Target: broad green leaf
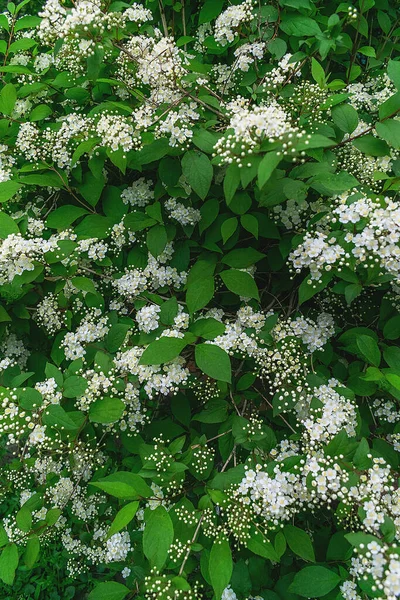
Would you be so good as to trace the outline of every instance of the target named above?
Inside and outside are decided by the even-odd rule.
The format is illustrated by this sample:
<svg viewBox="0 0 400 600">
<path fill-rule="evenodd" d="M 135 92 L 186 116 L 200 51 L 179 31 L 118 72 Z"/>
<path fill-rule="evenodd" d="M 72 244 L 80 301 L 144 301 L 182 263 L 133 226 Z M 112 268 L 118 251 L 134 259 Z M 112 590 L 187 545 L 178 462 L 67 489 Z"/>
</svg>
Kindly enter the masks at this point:
<svg viewBox="0 0 400 600">
<path fill-rule="evenodd" d="M 281 161 L 282 157 L 281 153 L 275 152 L 269 152 L 264 156 L 259 165 L 258 170 L 258 186 L 260 190 L 269 179 L 274 171 Z"/>
<path fill-rule="evenodd" d="M 94 423 L 109 424 L 113 423 L 119 420 L 125 411 L 125 404 L 120 398 L 104 397 L 96 400 L 90 404 L 89 413 L 89 420 Z"/>
<path fill-rule="evenodd" d="M 298 16 L 288 15 L 285 20 L 280 23 L 280 29 L 290 36 L 299 37 L 305 37 L 316 36 L 322 33 L 321 32 L 320 28 L 316 21 L 309 17 L 303 16 Z"/>
<path fill-rule="evenodd" d="M 297 594 L 302 597 L 309 598 L 321 598 L 337 587 L 341 581 L 341 577 L 333 571 L 325 567 L 319 566 L 310 566 L 303 569 L 296 574 L 292 583 L 289 589 L 292 593 Z"/>
<path fill-rule="evenodd" d="M 224 179 L 223 184 L 224 193 L 227 205 L 229 205 L 235 194 L 237 190 L 240 183 L 240 170 L 238 166 L 234 162 L 228 166 Z"/>
<path fill-rule="evenodd" d="M 265 258 L 265 255 L 255 249 L 251 247 L 245 248 L 240 248 L 232 250 L 221 259 L 221 262 L 235 269 L 242 269 L 247 268 L 253 265 L 257 262 Z"/>
<path fill-rule="evenodd" d="M 146 243 L 147 241 L 147 247 L 151 254 L 156 258 L 163 252 L 167 243 L 167 232 L 164 225 L 158 224 L 150 228 L 147 234 Z"/>
<path fill-rule="evenodd" d="M 161 337 L 161 338 L 151 343 L 145 350 L 140 359 L 140 364 L 145 365 L 157 365 L 169 362 L 177 357 L 188 343 L 186 339 L 182 338 L 166 337 Z"/>
<path fill-rule="evenodd" d="M 253 298 L 259 301 L 259 295 L 257 286 L 254 280 L 249 273 L 235 269 L 232 269 L 221 272 L 220 276 L 227 288 L 233 293 L 246 298 Z"/>
<path fill-rule="evenodd" d="M 205 277 L 205 278 L 196 280 L 193 284 L 188 285 L 186 295 L 186 300 L 188 311 L 192 314 L 206 306 L 214 296 L 214 277 Z"/>
<path fill-rule="evenodd" d="M 74 422 L 68 414 L 60 405 L 56 404 L 52 404 L 45 409 L 42 420 L 44 424 L 57 429 L 74 430 L 78 429 L 78 425 Z"/>
<path fill-rule="evenodd" d="M 388 119 L 383 122 L 376 124 L 376 130 L 379 136 L 385 140 L 391 146 L 397 149 L 400 149 L 400 121 L 393 119 Z"/>
<path fill-rule="evenodd" d="M 214 379 L 231 383 L 231 364 L 229 356 L 226 352 L 217 345 L 204 343 L 195 346 L 195 358 L 196 364 L 200 370 L 210 377 Z"/>
<path fill-rule="evenodd" d="M 358 335 L 356 341 L 357 345 L 360 352 L 367 362 L 377 367 L 379 367 L 381 360 L 381 354 L 378 346 L 375 340 L 369 336 L 363 335 Z"/>
<path fill-rule="evenodd" d="M 168 552 L 174 538 L 174 530 L 172 521 L 170 515 L 163 506 L 159 506 L 154 510 L 149 512 L 146 521 L 143 536 L 143 551 L 150 564 L 158 569 L 162 568 L 167 560 Z"/>
<path fill-rule="evenodd" d="M 29 116 L 30 121 L 34 122 L 42 120 L 48 117 L 53 113 L 52 109 L 49 105 L 43 104 L 39 104 L 41 105 L 36 106 L 31 112 Z"/>
<path fill-rule="evenodd" d="M 221 541 L 217 539 L 213 544 L 210 554 L 209 567 L 209 573 L 216 600 L 221 600 L 222 593 L 229 583 L 232 577 L 233 567 L 232 555 L 229 543 L 226 539 Z"/>
<path fill-rule="evenodd" d="M 205 154 L 193 150 L 185 153 L 181 160 L 183 173 L 187 179 L 191 187 L 202 200 L 205 199 L 210 188 L 213 176 L 213 168 L 211 162 Z"/>
<path fill-rule="evenodd" d="M 107 539 L 113 535 L 118 532 L 131 522 L 135 515 L 139 507 L 139 502 L 135 501 L 125 505 L 119 510 L 114 519 L 108 531 L 107 535 Z"/>
<path fill-rule="evenodd" d="M 0 182 L 0 202 L 6 202 L 10 199 L 14 197 L 21 188 L 21 184 L 15 181 L 6 181 L 4 182 Z"/>
<path fill-rule="evenodd" d="M 237 217 L 232 217 L 224 220 L 221 226 L 221 233 L 222 239 L 224 244 L 230 239 L 237 229 L 238 225 L 238 221 Z"/>
<path fill-rule="evenodd" d="M 69 377 L 64 381 L 63 395 L 67 398 L 75 398 L 83 395 L 88 387 L 88 382 L 83 376 L 73 375 Z"/>
<path fill-rule="evenodd" d="M 22 506 L 16 513 L 16 522 L 19 529 L 24 532 L 29 532 L 32 526 L 32 514 L 30 510 L 26 506 Z"/>
<path fill-rule="evenodd" d="M 0 212 L 0 238 L 5 239 L 8 235 L 13 234 L 19 234 L 19 229 L 17 223 L 8 215 L 6 213 Z"/>
<path fill-rule="evenodd" d="M 84 208 L 72 205 L 68 205 L 66 206 L 62 206 L 56 209 L 49 214 L 46 220 L 47 227 L 54 229 L 59 229 L 61 230 L 66 229 L 75 221 L 80 217 L 88 213 L 88 211 Z"/>
<path fill-rule="evenodd" d="M 129 592 L 129 588 L 122 584 L 114 581 L 100 583 L 91 591 L 88 597 L 88 600 L 124 600 Z"/>
<path fill-rule="evenodd" d="M 341 105 L 333 107 L 331 112 L 334 123 L 338 126 L 340 130 L 346 133 L 352 133 L 356 128 L 358 124 L 358 116 L 357 112 L 351 105 L 347 104 L 341 104 Z"/>
<path fill-rule="evenodd" d="M 219 321 L 213 318 L 201 318 L 196 321 L 193 324 L 190 328 L 190 331 L 195 335 L 206 339 L 211 340 L 218 336 L 223 334 L 225 330 L 225 325 Z"/>
<path fill-rule="evenodd" d="M 114 353 L 120 349 L 124 342 L 130 329 L 131 329 L 131 325 L 126 324 L 122 323 L 117 323 L 111 327 L 105 339 L 105 343 L 106 347 L 109 352 Z"/>
<path fill-rule="evenodd" d="M 283 532 L 289 547 L 296 555 L 308 561 L 315 562 L 315 556 L 314 551 L 311 540 L 308 534 L 303 530 L 299 528 L 292 525 L 285 525 Z"/>
<path fill-rule="evenodd" d="M 0 92 L 0 113 L 3 113 L 5 115 L 11 115 L 13 111 L 17 98 L 17 92 L 15 86 L 11 83 L 6 83 L 2 88 Z"/>
<path fill-rule="evenodd" d="M 389 60 L 387 68 L 387 72 L 389 77 L 391 80 L 395 85 L 397 89 L 400 89 L 400 61 L 390 60 Z"/>
<path fill-rule="evenodd" d="M 312 61 L 311 72 L 314 80 L 322 89 L 325 85 L 326 81 L 324 69 L 320 63 L 313 57 L 311 58 Z"/>
<path fill-rule="evenodd" d="M 120 471 L 95 481 L 91 481 L 90 485 L 98 488 L 107 493 L 120 499 L 125 499 L 146 498 L 154 494 L 151 489 L 139 475 L 126 471 Z"/>
<path fill-rule="evenodd" d="M 34 535 L 29 537 L 27 541 L 25 551 L 23 557 L 24 562 L 26 566 L 31 570 L 35 563 L 38 558 L 40 550 L 40 543 L 38 535 Z"/>
<path fill-rule="evenodd" d="M 4 583 L 8 585 L 12 585 L 14 581 L 15 576 L 15 572 L 17 568 L 19 560 L 18 550 L 16 545 L 17 544 L 13 543 L 8 545 L 1 551 L 0 556 L 0 578 Z"/>
</svg>

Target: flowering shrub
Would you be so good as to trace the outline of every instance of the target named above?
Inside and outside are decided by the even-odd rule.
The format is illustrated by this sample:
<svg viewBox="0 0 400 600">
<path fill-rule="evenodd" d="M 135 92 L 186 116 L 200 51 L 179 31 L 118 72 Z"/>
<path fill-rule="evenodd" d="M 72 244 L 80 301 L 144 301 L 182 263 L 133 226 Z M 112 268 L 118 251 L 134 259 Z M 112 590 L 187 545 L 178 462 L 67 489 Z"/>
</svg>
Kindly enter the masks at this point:
<svg viewBox="0 0 400 600">
<path fill-rule="evenodd" d="M 361 0 L 356 4 L 307 0 L 146 0 L 142 3 L 99 0 L 24 0 L 0 13 L 0 203 L 0 595 L 1 599 L 178 600 L 295 600 L 306 597 L 333 600 L 397 599 L 400 595 L 400 491 L 399 487 L 400 417 L 400 115 L 399 6 L 397 0 Z"/>
</svg>

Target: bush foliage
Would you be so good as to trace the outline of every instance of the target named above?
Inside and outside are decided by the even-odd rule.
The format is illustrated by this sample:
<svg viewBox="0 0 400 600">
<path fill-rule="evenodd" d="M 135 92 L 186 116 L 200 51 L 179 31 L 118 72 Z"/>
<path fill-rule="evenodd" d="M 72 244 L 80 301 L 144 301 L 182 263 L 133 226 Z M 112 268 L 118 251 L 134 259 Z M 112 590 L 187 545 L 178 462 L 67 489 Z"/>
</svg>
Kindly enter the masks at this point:
<svg viewBox="0 0 400 600">
<path fill-rule="evenodd" d="M 297 600 L 303 598 L 358 600 L 400 597 L 400 492 L 398 488 L 400 372 L 400 118 L 399 6 L 397 0 L 361 0 L 353 6 L 336 0 L 144 0 L 142 4 L 107 0 L 24 0 L 0 13 L 0 203 L 0 594 L 2 599 L 179 600 Z"/>
</svg>

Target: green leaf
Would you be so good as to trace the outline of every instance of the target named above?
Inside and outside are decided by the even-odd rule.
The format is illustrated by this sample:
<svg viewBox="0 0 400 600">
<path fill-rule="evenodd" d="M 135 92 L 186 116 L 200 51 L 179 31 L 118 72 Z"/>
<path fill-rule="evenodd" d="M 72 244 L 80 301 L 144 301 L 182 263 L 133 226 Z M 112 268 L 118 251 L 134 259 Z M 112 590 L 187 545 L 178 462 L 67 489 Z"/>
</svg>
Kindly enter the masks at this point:
<svg viewBox="0 0 400 600">
<path fill-rule="evenodd" d="M 30 510 L 26 506 L 22 506 L 16 513 L 16 522 L 19 529 L 24 532 L 29 532 L 31 528 L 32 524 L 32 515 Z"/>
<path fill-rule="evenodd" d="M 385 325 L 383 329 L 383 334 L 386 340 L 394 340 L 400 338 L 400 314 L 389 319 Z"/>
<path fill-rule="evenodd" d="M 222 9 L 223 5 L 223 0 L 206 0 L 201 8 L 199 16 L 199 24 L 209 23 L 219 15 Z"/>
<path fill-rule="evenodd" d="M 231 364 L 229 356 L 223 349 L 216 345 L 203 343 L 195 346 L 195 361 L 200 370 L 210 377 L 220 381 L 231 382 Z"/>
<path fill-rule="evenodd" d="M 396 88 L 400 90 L 400 61 L 389 60 L 387 68 L 387 73 L 392 82 L 395 84 Z"/>
<path fill-rule="evenodd" d="M 104 239 L 110 235 L 112 228 L 115 223 L 114 219 L 112 217 L 108 217 L 95 214 L 97 215 L 87 215 L 75 228 L 75 233 L 82 239 L 95 238 Z"/>
<path fill-rule="evenodd" d="M 191 325 L 190 330 L 196 336 L 211 340 L 225 332 L 225 325 L 219 321 L 213 318 L 201 318 Z"/>
<path fill-rule="evenodd" d="M 270 152 L 265 154 L 258 167 L 258 186 L 261 190 L 265 184 L 269 179 L 274 171 L 281 161 L 282 157 L 281 153 L 275 152 Z"/>
<path fill-rule="evenodd" d="M 296 555 L 308 561 L 315 562 L 315 556 L 314 551 L 311 540 L 308 534 L 303 530 L 299 528 L 292 525 L 285 525 L 283 532 L 289 547 Z"/>
<path fill-rule="evenodd" d="M 83 376 L 74 375 L 65 379 L 63 393 L 64 397 L 69 398 L 74 398 L 82 396 L 85 392 L 88 387 L 88 382 Z"/>
<path fill-rule="evenodd" d="M 126 586 L 120 583 L 112 581 L 107 582 L 103 582 L 97 585 L 90 593 L 87 600 L 123 600 L 127 595 L 130 591 Z"/>
<path fill-rule="evenodd" d="M 221 262 L 235 269 L 240 269 L 247 268 L 253 265 L 257 262 L 265 258 L 265 255 L 255 249 L 251 247 L 245 248 L 240 248 L 232 250 L 221 259 Z"/>
<path fill-rule="evenodd" d="M 160 307 L 160 320 L 162 324 L 169 325 L 174 325 L 174 320 L 178 313 L 178 304 L 177 300 L 175 296 L 173 296 L 162 304 Z"/>
<path fill-rule="evenodd" d="M 21 184 L 15 181 L 7 181 L 3 182 L 0 182 L 0 202 L 5 202 L 14 197 L 21 187 Z"/>
<path fill-rule="evenodd" d="M 130 325 L 121 323 L 117 323 L 111 327 L 105 339 L 105 343 L 106 347 L 109 352 L 114 353 L 120 349 L 124 342 L 131 327 Z"/>
<path fill-rule="evenodd" d="M 326 567 L 318 566 L 311 566 L 303 569 L 295 575 L 294 579 L 289 588 L 289 591 L 300 596 L 308 598 L 319 598 L 326 595 L 335 588 L 341 581 L 341 577 Z"/>
<path fill-rule="evenodd" d="M 374 48 L 370 46 L 363 46 L 358 49 L 358 52 L 366 56 L 376 58 L 376 53 Z"/>
<path fill-rule="evenodd" d="M 122 416 L 125 410 L 125 403 L 119 398 L 106 397 L 98 399 L 94 402 L 90 404 L 89 413 L 89 420 L 94 423 L 109 424 L 117 422 Z"/>
<path fill-rule="evenodd" d="M 257 286 L 254 280 L 249 273 L 235 269 L 231 269 L 219 273 L 222 279 L 227 288 L 233 293 L 246 298 L 253 298 L 259 301 L 259 295 Z"/>
<path fill-rule="evenodd" d="M 139 364 L 146 365 L 157 365 L 169 362 L 178 356 L 186 345 L 188 343 L 186 339 L 169 337 L 161 337 L 161 338 L 151 343 L 142 354 Z"/>
<path fill-rule="evenodd" d="M 56 209 L 49 214 L 46 220 L 46 226 L 53 229 L 59 229 L 61 230 L 66 229 L 75 221 L 80 217 L 88 213 L 88 211 L 84 208 L 71 205 L 63 206 Z"/>
<path fill-rule="evenodd" d="M 187 286 L 186 299 L 187 307 L 190 314 L 192 314 L 205 307 L 214 296 L 214 277 L 206 277 L 196 280 L 194 283 Z"/>
<path fill-rule="evenodd" d="M 8 215 L 6 213 L 0 212 L 0 239 L 5 239 L 8 235 L 13 234 L 18 234 L 19 230 L 18 226 L 14 220 Z"/>
<path fill-rule="evenodd" d="M 375 366 L 379 367 L 381 360 L 381 353 L 377 344 L 375 340 L 369 336 L 365 335 L 358 335 L 356 340 L 357 346 L 361 354 L 366 360 L 366 361 Z"/>
<path fill-rule="evenodd" d="M 139 506 L 139 502 L 135 501 L 130 503 L 129 503 L 120 509 L 116 515 L 108 531 L 107 536 L 107 540 L 113 535 L 118 532 L 129 524 L 134 517 L 136 513 Z"/>
<path fill-rule="evenodd" d="M 126 471 L 120 471 L 95 481 L 91 481 L 90 484 L 115 497 L 121 499 L 126 499 L 147 498 L 153 495 L 153 491 L 152 490 L 139 475 Z"/>
<path fill-rule="evenodd" d="M 295 16 L 291 15 L 287 15 L 285 20 L 280 23 L 280 29 L 290 36 L 301 37 L 305 37 L 316 36 L 322 33 L 316 21 L 309 17 L 303 16 Z"/>
<path fill-rule="evenodd" d="M 156 224 L 156 220 L 152 218 L 146 214 L 138 211 L 127 214 L 124 219 L 124 224 L 127 229 L 134 232 L 143 230 Z"/>
<path fill-rule="evenodd" d="M 228 166 L 224 179 L 223 184 L 224 193 L 227 205 L 229 205 L 235 194 L 238 188 L 240 181 L 240 170 L 238 166 L 234 162 Z"/>
<path fill-rule="evenodd" d="M 1 551 L 0 558 L 0 578 L 4 583 L 8 585 L 12 585 L 14 581 L 15 576 L 15 572 L 17 568 L 19 560 L 18 550 L 16 545 L 17 544 L 13 543 L 8 545 Z"/>
<path fill-rule="evenodd" d="M 319 62 L 313 57 L 312 58 L 312 63 L 311 70 L 312 76 L 314 80 L 321 88 L 325 87 L 326 82 L 325 73 L 324 69 L 323 68 Z"/>
<path fill-rule="evenodd" d="M 400 149 L 400 121 L 392 119 L 388 119 L 383 122 L 376 124 L 376 130 L 379 136 L 389 143 L 388 144 L 397 149 Z"/>
<path fill-rule="evenodd" d="M 163 568 L 168 556 L 168 551 L 172 543 L 174 536 L 174 530 L 172 521 L 169 514 L 163 506 L 159 506 L 149 513 L 146 522 L 143 535 L 143 550 L 144 554 L 149 561 L 151 565 L 159 569 Z"/>
<path fill-rule="evenodd" d="M 356 128 L 358 124 L 358 116 L 357 112 L 351 105 L 347 104 L 343 104 L 338 106 L 333 107 L 331 112 L 332 116 L 332 119 L 337 126 L 340 130 L 346 133 L 352 133 Z"/>
<path fill-rule="evenodd" d="M 94 293 L 96 293 L 96 289 L 92 280 L 87 277 L 81 276 L 77 276 L 79 277 L 73 277 L 71 280 L 71 284 L 79 290 Z"/>
<path fill-rule="evenodd" d="M 213 168 L 209 159 L 205 154 L 195 151 L 189 151 L 184 154 L 181 161 L 183 173 L 187 179 L 188 182 L 192 188 L 203 201 L 206 197 L 210 188 L 213 176 Z"/>
<path fill-rule="evenodd" d="M 40 543 L 38 535 L 34 535 L 29 537 L 27 541 L 25 551 L 23 557 L 24 562 L 26 566 L 30 569 L 33 567 L 39 555 L 40 547 Z"/>
<path fill-rule="evenodd" d="M 376 137 L 372 135 L 365 135 L 361 137 L 356 139 L 352 142 L 355 147 L 362 152 L 367 155 L 374 156 L 387 156 L 390 152 L 389 147 L 386 142 Z"/>
<path fill-rule="evenodd" d="M 148 249 L 152 255 L 156 258 L 163 252 L 167 243 L 167 232 L 164 225 L 158 224 L 149 229 L 146 240 Z"/>
<path fill-rule="evenodd" d="M 38 16 L 29 15 L 21 17 L 17 22 L 16 22 L 14 31 L 17 32 L 23 29 L 29 29 L 37 27 L 40 24 L 41 20 Z"/>
<path fill-rule="evenodd" d="M 274 547 L 271 542 L 264 537 L 261 533 L 257 532 L 253 532 L 253 533 L 247 542 L 247 548 L 253 553 L 264 558 L 275 562 L 279 562 L 279 557 Z"/>
<path fill-rule="evenodd" d="M 43 415 L 42 420 L 45 425 L 51 426 L 57 428 L 63 428 L 66 430 L 76 430 L 78 426 L 69 416 L 67 412 L 58 404 L 52 404 L 46 408 Z"/>
<path fill-rule="evenodd" d="M 51 107 L 45 104 L 41 104 L 37 106 L 30 112 L 29 119 L 32 122 L 34 122 L 42 120 L 51 115 L 53 111 Z"/>
<path fill-rule="evenodd" d="M 238 221 L 237 217 L 230 217 L 232 218 L 225 219 L 222 224 L 221 227 L 221 233 L 222 239 L 224 244 L 230 239 L 235 232 L 237 228 L 238 224 Z"/>
<path fill-rule="evenodd" d="M 229 583 L 232 577 L 233 567 L 232 555 L 229 543 L 227 540 L 215 540 L 211 549 L 209 563 L 209 573 L 211 582 L 215 595 L 215 600 L 221 600 L 222 593 Z"/>
<path fill-rule="evenodd" d="M 257 219 L 254 215 L 250 214 L 245 214 L 240 217 L 241 224 L 244 229 L 250 233 L 257 239 L 258 239 L 259 231 L 259 224 Z"/>
<path fill-rule="evenodd" d="M 3 113 L 5 115 L 11 115 L 13 111 L 17 98 L 17 92 L 15 86 L 11 83 L 6 83 L 2 88 L 0 92 L 0 113 Z"/>
</svg>

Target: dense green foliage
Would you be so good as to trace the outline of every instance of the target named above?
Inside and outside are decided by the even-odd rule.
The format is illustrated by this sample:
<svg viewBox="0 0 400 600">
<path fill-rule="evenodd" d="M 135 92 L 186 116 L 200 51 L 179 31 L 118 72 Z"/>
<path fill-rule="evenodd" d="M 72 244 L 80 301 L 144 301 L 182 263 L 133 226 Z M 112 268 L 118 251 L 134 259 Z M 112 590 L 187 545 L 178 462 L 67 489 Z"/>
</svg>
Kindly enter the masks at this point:
<svg viewBox="0 0 400 600">
<path fill-rule="evenodd" d="M 400 413 L 400 156 L 400 7 L 396 0 L 361 0 L 353 6 L 339 1 L 291 0 L 143 0 L 143 4 L 106 0 L 25 0 L 0 14 L 0 394 L 0 596 L 2 600 L 206 600 L 395 599 L 400 596 L 400 497 L 399 487 Z"/>
</svg>

